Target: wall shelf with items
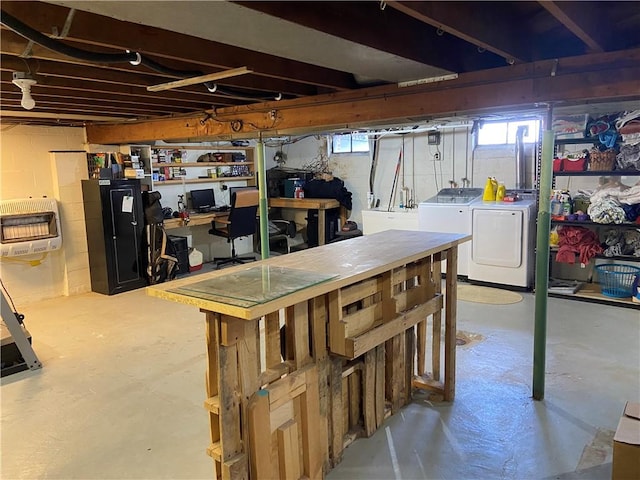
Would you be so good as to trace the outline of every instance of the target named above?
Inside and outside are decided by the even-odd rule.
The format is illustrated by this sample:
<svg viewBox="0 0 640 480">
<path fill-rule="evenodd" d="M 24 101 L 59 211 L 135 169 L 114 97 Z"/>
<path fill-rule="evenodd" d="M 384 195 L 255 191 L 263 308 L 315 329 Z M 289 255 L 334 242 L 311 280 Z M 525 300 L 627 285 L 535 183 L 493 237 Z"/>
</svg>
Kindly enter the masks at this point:
<svg viewBox="0 0 640 480">
<path fill-rule="evenodd" d="M 172 146 L 168 147 L 151 146 L 150 150 L 151 154 L 151 168 L 154 188 L 170 185 L 202 183 L 216 183 L 234 181 L 241 181 L 249 185 L 255 185 L 255 174 L 253 148 L 247 147 Z"/>
<path fill-rule="evenodd" d="M 620 263 L 624 264 L 640 262 L 640 256 L 630 255 L 613 255 L 597 254 L 592 256 L 587 264 L 581 265 L 576 257 L 576 265 L 560 264 L 554 260 L 559 251 L 558 247 L 551 246 L 550 251 L 550 272 L 552 277 L 556 277 L 562 280 L 577 280 L 581 286 L 575 293 L 548 292 L 549 296 L 618 306 L 631 308 L 640 309 L 640 302 L 635 301 L 631 296 L 624 298 L 616 298 L 602 294 L 602 287 L 593 276 L 596 270 L 595 266 L 610 263 L 616 264 Z M 551 219 L 551 228 L 566 226 L 586 228 L 595 232 L 598 236 L 598 240 L 603 244 L 605 232 L 610 231 L 619 231 L 623 236 L 625 232 L 640 231 L 640 223 L 627 222 L 619 223 L 602 223 L 591 221 L 574 221 Z M 616 177 L 629 176 L 640 177 L 640 171 L 614 170 L 601 171 L 553 172 L 554 183 L 556 177 Z M 572 279 L 565 275 L 555 275 L 563 271 L 575 273 Z M 575 139 L 566 139 L 573 142 L 578 143 Z"/>
</svg>

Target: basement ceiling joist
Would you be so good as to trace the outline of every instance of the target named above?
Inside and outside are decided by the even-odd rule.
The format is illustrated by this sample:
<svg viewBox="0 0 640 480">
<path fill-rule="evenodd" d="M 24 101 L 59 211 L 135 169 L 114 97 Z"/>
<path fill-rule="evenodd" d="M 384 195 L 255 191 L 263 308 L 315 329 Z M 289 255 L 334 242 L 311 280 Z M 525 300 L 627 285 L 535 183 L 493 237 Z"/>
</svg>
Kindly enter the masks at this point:
<svg viewBox="0 0 640 480">
<path fill-rule="evenodd" d="M 30 123 L 47 122 L 38 113 L 69 115 L 82 110 L 92 122 L 104 112 L 127 112 L 127 119 L 149 120 L 199 115 L 203 112 L 224 112 L 235 107 L 250 106 L 252 112 L 268 109 L 282 111 L 292 102 L 311 104 L 316 97 L 323 103 L 342 98 L 363 99 L 384 87 L 393 92 L 397 83 L 406 80 L 425 81 L 430 77 L 451 73 L 493 80 L 504 71 L 513 79 L 518 65 L 536 68 L 532 62 L 558 59 L 562 68 L 572 68 L 564 59 L 594 52 L 621 52 L 608 67 L 613 77 L 628 51 L 640 47 L 640 12 L 636 2 L 464 1 L 447 2 L 361 1 L 259 2 L 201 1 L 3 1 L 0 7 L 8 14 L 55 41 L 88 52 L 111 53 L 136 52 L 166 68 L 163 73 L 127 62 L 105 64 L 74 58 L 29 41 L 4 25 L 0 30 L 0 118 L 3 123 L 17 119 L 5 113 L 14 109 L 19 88 L 11 83 L 12 72 L 30 72 L 38 82 L 31 90 L 36 103 Z M 253 73 L 217 81 L 213 94 L 201 84 L 155 93 L 146 91 L 146 87 L 192 76 L 194 72 L 210 74 L 246 65 Z M 362 118 L 385 117 L 386 112 L 363 112 Z M 421 104 L 416 118 L 423 118 L 432 108 Z M 296 127 L 305 130 L 311 124 L 324 123 L 318 118 Z M 281 93 L 285 103 L 263 101 L 274 98 Z M 68 124 L 77 125 L 76 116 Z M 55 121 L 64 125 L 62 116 Z M 526 89 L 520 95 L 531 96 Z"/>
</svg>

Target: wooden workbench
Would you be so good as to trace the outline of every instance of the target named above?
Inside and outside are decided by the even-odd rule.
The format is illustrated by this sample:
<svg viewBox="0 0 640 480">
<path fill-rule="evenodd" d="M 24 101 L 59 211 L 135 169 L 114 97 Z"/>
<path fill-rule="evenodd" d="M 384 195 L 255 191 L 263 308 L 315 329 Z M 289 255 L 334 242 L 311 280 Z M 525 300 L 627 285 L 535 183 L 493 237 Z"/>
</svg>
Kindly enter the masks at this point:
<svg viewBox="0 0 640 480">
<path fill-rule="evenodd" d="M 385 419 L 410 401 L 413 387 L 437 390 L 449 402 L 455 398 L 456 284 L 458 244 L 471 239 L 465 235 L 392 230 L 146 288 L 149 295 L 192 305 L 205 313 L 208 367 L 206 408 L 210 416 L 211 443 L 206 452 L 215 459 L 215 477 L 224 479 L 267 478 L 320 478 L 341 460 L 344 446 L 358 436 L 371 436 Z M 441 289 L 441 260 L 448 259 L 446 292 Z M 286 325 L 284 359 L 281 355 L 280 320 Z M 431 334 L 427 334 L 427 320 L 431 317 Z"/>
<path fill-rule="evenodd" d="M 325 245 L 326 210 L 340 207 L 340 203 L 335 199 L 309 198 L 294 198 L 277 197 L 268 199 L 268 207 L 273 207 L 295 209 L 305 210 L 314 209 L 318 210 L 318 245 Z M 343 209 L 340 210 L 342 226 L 346 220 L 346 216 Z"/>
</svg>

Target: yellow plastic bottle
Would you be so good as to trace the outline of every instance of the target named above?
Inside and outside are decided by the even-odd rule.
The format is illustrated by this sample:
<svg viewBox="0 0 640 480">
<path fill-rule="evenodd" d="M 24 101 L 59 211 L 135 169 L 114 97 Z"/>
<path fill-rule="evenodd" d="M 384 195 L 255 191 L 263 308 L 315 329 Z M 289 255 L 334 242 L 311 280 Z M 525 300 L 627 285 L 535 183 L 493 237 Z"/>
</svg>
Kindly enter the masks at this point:
<svg viewBox="0 0 640 480">
<path fill-rule="evenodd" d="M 498 185 L 496 193 L 496 201 L 503 201 L 506 191 L 506 189 L 504 183 L 500 182 Z"/>
<path fill-rule="evenodd" d="M 496 201 L 496 188 L 493 186 L 497 184 L 496 183 L 495 179 L 491 177 L 488 177 L 487 181 L 484 188 L 483 197 L 483 201 Z"/>
</svg>

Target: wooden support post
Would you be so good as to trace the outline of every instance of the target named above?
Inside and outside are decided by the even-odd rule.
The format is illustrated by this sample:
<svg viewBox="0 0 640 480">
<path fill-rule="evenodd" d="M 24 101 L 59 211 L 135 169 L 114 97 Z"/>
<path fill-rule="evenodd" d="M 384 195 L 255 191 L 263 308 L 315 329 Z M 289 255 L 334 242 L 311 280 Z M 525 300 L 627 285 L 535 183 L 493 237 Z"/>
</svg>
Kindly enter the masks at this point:
<svg viewBox="0 0 640 480">
<path fill-rule="evenodd" d="M 240 387 L 240 381 L 238 373 L 238 354 L 236 345 L 228 346 L 219 345 L 219 362 L 220 376 L 219 380 L 220 414 L 220 435 L 222 450 L 222 480 L 231 480 L 231 477 L 226 476 L 230 471 L 229 462 L 243 452 L 242 447 L 240 409 L 241 401 L 239 397 Z M 242 468 L 235 461 L 235 468 Z M 216 335 L 219 339 L 219 330 Z M 216 327 L 220 326 L 217 321 Z M 247 470 L 249 466 L 245 463 Z"/>
<path fill-rule="evenodd" d="M 442 313 L 440 309 L 432 315 L 432 379 L 436 381 L 440 381 L 441 361 L 441 325 Z M 433 265 L 433 282 L 435 293 L 440 294 L 442 290 L 441 268 L 442 254 L 438 253 L 433 256 L 434 260 Z"/>
<path fill-rule="evenodd" d="M 386 409 L 385 382 L 386 377 L 385 372 L 385 345 L 384 343 L 375 347 L 375 373 L 376 371 L 375 380 L 375 409 L 376 425 L 378 429 L 384 421 L 385 407 Z"/>
<path fill-rule="evenodd" d="M 411 402 L 412 395 L 412 389 L 414 373 L 415 369 L 414 370 L 415 346 L 416 345 L 415 338 L 415 332 L 413 327 L 405 331 L 405 358 L 404 362 L 405 366 L 405 375 L 404 384 L 405 388 L 404 393 L 405 395 L 403 400 L 404 406 Z"/>
<path fill-rule="evenodd" d="M 365 435 L 369 438 L 377 429 L 375 406 L 376 402 L 376 373 L 375 369 L 376 363 L 376 348 L 364 353 L 363 387 L 363 409 L 364 427 Z"/>
<path fill-rule="evenodd" d="M 321 445 L 321 450 L 323 467 L 326 472 L 330 469 L 328 446 L 329 438 L 329 429 L 328 422 L 330 407 L 329 376 L 330 374 L 330 362 L 328 354 L 327 335 L 328 308 L 326 295 L 314 298 L 309 301 L 309 312 L 311 329 L 312 349 L 313 356 L 317 370 L 319 403 L 319 436 L 324 439 Z"/>
<path fill-rule="evenodd" d="M 220 315 L 212 312 L 206 312 L 206 335 L 207 361 L 206 380 L 207 402 L 218 405 L 218 409 L 209 409 L 210 427 L 210 435 L 211 443 L 209 448 L 216 446 L 219 448 L 220 444 L 219 392 L 219 339 L 217 335 Z M 216 478 L 221 478 L 221 466 L 220 459 L 214 459 L 214 470 Z"/>
<path fill-rule="evenodd" d="M 331 357 L 330 384 L 330 397 L 331 407 L 330 432 L 330 460 L 333 466 L 337 465 L 341 461 L 342 457 L 344 432 L 343 429 L 343 421 L 344 409 L 342 393 L 342 359 L 339 357 Z"/>
<path fill-rule="evenodd" d="M 445 346 L 444 401 L 453 401 L 455 394 L 455 382 L 456 338 L 457 328 L 456 324 L 457 306 L 457 271 L 458 247 L 454 246 L 447 251 L 446 295 L 445 304 Z"/>
<path fill-rule="evenodd" d="M 417 339 L 417 375 L 421 376 L 425 373 L 426 362 L 427 328 L 427 318 L 418 323 L 416 327 Z M 433 284 L 432 274 L 431 270 L 432 266 L 430 256 L 421 263 L 419 274 L 419 281 L 421 288 L 425 289 L 427 299 L 432 299 L 435 295 L 435 290 Z"/>
</svg>

